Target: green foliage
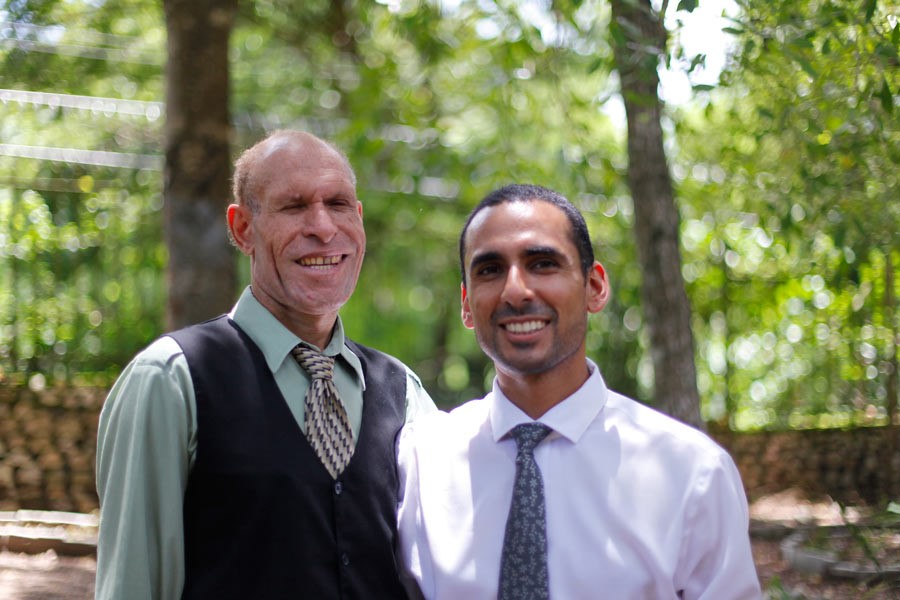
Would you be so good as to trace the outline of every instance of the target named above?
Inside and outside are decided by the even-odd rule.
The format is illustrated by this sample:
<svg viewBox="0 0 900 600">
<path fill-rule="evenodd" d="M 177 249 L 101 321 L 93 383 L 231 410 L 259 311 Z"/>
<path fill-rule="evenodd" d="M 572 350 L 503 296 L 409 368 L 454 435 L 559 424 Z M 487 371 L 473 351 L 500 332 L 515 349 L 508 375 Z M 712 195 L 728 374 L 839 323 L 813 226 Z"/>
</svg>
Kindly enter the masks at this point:
<svg viewBox="0 0 900 600">
<path fill-rule="evenodd" d="M 159 213 L 162 206 L 158 168 L 148 170 L 115 168 L 110 163 L 142 161 L 159 150 L 162 105 L 140 101 L 160 99 L 162 53 L 161 16 L 153 4 L 101 6 L 91 4 L 46 1 L 10 3 L 7 18 L 17 22 L 2 26 L 0 87 L 6 88 L 0 108 L 0 139 L 11 148 L 0 161 L 0 379 L 25 380 L 38 387 L 59 381 L 106 384 L 138 349 L 158 334 L 165 291 L 161 274 L 166 252 L 161 240 Z M 50 161 L 32 157 L 33 150 L 44 150 Z"/>
<path fill-rule="evenodd" d="M 341 313 L 352 337 L 397 355 L 416 370 L 437 400 L 446 407 L 484 392 L 492 368 L 460 321 L 457 234 L 469 209 L 488 191 L 507 182 L 536 182 L 559 190 L 582 207 L 615 292 L 608 308 L 593 317 L 586 346 L 612 388 L 646 399 L 652 378 L 638 294 L 640 279 L 631 238 L 632 207 L 625 185 L 624 133 L 601 110 L 611 94 L 608 7 L 598 0 L 553 2 L 553 11 L 536 16 L 520 2 L 398 0 L 380 3 L 283 0 L 244 1 L 232 41 L 232 111 L 236 126 L 235 153 L 276 127 L 302 127 L 337 141 L 356 168 L 368 235 L 368 255 L 357 293 Z M 885 306 L 899 284 L 888 287 L 889 265 L 898 265 L 900 128 L 897 119 L 899 26 L 883 1 L 744 1 L 731 29 L 739 47 L 717 90 L 695 89 L 709 104 L 671 113 L 672 156 L 682 218 L 683 268 L 693 306 L 699 380 L 705 416 L 742 428 L 838 425 L 884 421 L 889 405 L 889 372 L 896 367 L 897 318 Z M 135 352 L 163 331 L 165 249 L 160 228 L 164 29 L 160 3 L 144 1 L 16 0 L 1 10 L 0 43 L 0 89 L 21 92 L 15 97 L 0 90 L 0 219 L 0 378 L 48 383 L 90 377 L 108 383 Z M 34 148 L 98 149 L 131 166 L 111 168 L 56 152 L 54 160 L 27 158 Z M 691 69 L 704 63 L 674 47 L 667 50 Z M 677 7 L 688 14 L 697 4 L 682 0 Z"/>
<path fill-rule="evenodd" d="M 594 19 L 598 6 L 580 2 L 569 25 L 559 26 L 560 39 L 543 39 L 551 29 L 525 17 L 516 3 L 491 7 L 468 1 L 444 10 L 427 1 L 392 4 L 273 1 L 245 2 L 232 41 L 233 110 L 237 133 L 235 152 L 275 127 L 301 127 L 333 139 L 346 150 L 357 172 L 368 232 L 368 258 L 357 293 L 342 313 L 353 337 L 398 355 L 420 373 L 435 397 L 446 406 L 483 392 L 491 367 L 459 320 L 457 235 L 467 211 L 491 188 L 513 181 L 533 181 L 559 189 L 584 207 L 613 280 L 623 291 L 610 310 L 598 317 L 588 347 L 595 359 L 611 364 L 606 377 L 619 389 L 633 394 L 641 354 L 639 317 L 632 311 L 627 325 L 623 316 L 634 301 L 634 262 L 627 229 L 631 213 L 618 172 L 624 167 L 620 138 L 596 104 L 606 86 L 606 71 L 596 67 L 606 50 Z M 39 53 L 17 41 L 0 53 L 5 66 L 3 87 L 158 102 L 162 100 L 163 25 L 157 5 L 137 0 L 126 4 L 75 2 L 21 2 L 12 17 L 35 28 L 7 30 L 12 37 L 47 38 L 47 52 Z M 106 227 L 91 250 L 79 248 L 70 261 L 92 275 L 91 283 L 65 289 L 75 299 L 85 294 L 118 316 L 91 327 L 74 326 L 79 335 L 100 335 L 95 360 L 67 363 L 67 374 L 97 369 L 114 374 L 131 353 L 162 331 L 162 270 L 156 271 L 155 287 L 135 297 L 118 264 L 125 248 L 138 248 L 139 264 L 161 269 L 164 259 L 159 228 L 159 172 L 122 170 L 105 174 L 108 193 L 121 200 L 121 210 L 141 216 L 138 228 Z M 160 154 L 160 120 L 51 106 L 8 103 L 0 115 L 5 140 L 21 145 L 101 149 L 144 156 Z M 9 201 L 22 212 L 21 196 L 44 202 L 49 219 L 70 231 L 89 228 L 76 212 L 99 195 L 72 187 L 81 175 L 101 178 L 93 166 L 13 158 L 2 164 L 12 184 Z M 24 361 L 20 350 L 4 353 L 1 364 L 9 376 L 57 378 L 59 358 L 48 344 L 31 344 L 35 361 Z M 46 309 L 9 297 L 5 323 L 30 332 L 22 340 L 39 337 L 40 327 L 26 317 L 25 306 L 47 320 Z M 66 180 L 68 213 L 60 213 L 40 184 L 47 177 Z M 113 60 L 110 47 L 143 48 L 155 60 Z M 63 44 L 77 36 L 104 60 L 66 51 Z M 67 276 L 49 260 L 43 280 L 60 286 Z M 60 300 L 59 292 L 45 287 L 36 294 Z M 109 213 L 108 225 L 124 217 Z M 10 235 L 18 245 L 21 232 Z"/>
<path fill-rule="evenodd" d="M 889 39 L 886 15 L 876 9 L 866 17 L 855 3 L 811 2 L 741 2 L 743 12 L 734 31 L 742 48 L 723 78 L 726 85 L 702 113 L 691 116 L 679 129 L 685 209 L 685 271 L 691 284 L 699 348 L 700 383 L 712 416 L 729 418 L 739 428 L 770 426 L 811 427 L 884 422 L 891 403 L 890 373 L 896 369 L 897 319 L 887 307 L 899 290 L 884 286 L 899 258 L 900 205 L 896 197 L 900 157 L 900 124 L 893 110 L 885 108 L 884 89 L 898 86 L 897 45 Z"/>
</svg>

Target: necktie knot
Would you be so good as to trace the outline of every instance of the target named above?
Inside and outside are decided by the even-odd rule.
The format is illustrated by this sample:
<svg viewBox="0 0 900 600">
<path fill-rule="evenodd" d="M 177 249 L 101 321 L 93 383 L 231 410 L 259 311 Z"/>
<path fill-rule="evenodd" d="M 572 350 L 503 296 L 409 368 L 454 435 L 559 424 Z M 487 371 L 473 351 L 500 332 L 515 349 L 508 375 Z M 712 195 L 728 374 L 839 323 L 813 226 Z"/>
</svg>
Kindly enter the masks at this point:
<svg viewBox="0 0 900 600">
<path fill-rule="evenodd" d="M 520 424 L 515 427 L 509 432 L 509 436 L 516 440 L 519 455 L 527 453 L 532 453 L 535 447 L 548 436 L 552 429 L 546 425 L 538 422 Z"/>
<path fill-rule="evenodd" d="M 329 379 L 333 378 L 334 364 L 334 358 L 325 355 L 311 348 L 298 344 L 291 352 L 299 364 L 309 375 L 313 379 Z"/>
</svg>

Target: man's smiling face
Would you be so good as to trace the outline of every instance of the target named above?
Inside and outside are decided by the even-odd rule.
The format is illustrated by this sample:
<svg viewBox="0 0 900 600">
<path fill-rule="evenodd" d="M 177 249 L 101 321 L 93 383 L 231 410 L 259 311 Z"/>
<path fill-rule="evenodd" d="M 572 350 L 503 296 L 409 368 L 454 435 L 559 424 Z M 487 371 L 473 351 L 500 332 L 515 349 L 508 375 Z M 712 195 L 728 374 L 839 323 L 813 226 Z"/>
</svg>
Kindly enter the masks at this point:
<svg viewBox="0 0 900 600">
<path fill-rule="evenodd" d="M 466 282 L 462 289 L 462 316 L 465 326 L 474 329 L 479 343 L 485 353 L 495 362 L 498 372 L 522 376 L 540 374 L 565 363 L 583 361 L 588 312 L 599 310 L 598 297 L 602 294 L 605 303 L 605 280 L 599 285 L 595 269 L 585 276 L 570 231 L 571 225 L 562 210 L 550 203 L 541 201 L 510 201 L 487 208 L 476 215 L 467 231 L 464 259 Z"/>
<path fill-rule="evenodd" d="M 277 317 L 334 315 L 349 298 L 355 289 L 365 252 L 366 240 L 362 217 L 362 206 L 357 199 L 353 176 L 344 158 L 321 141 L 276 140 L 261 159 L 254 176 L 255 207 L 240 206 L 246 229 L 242 250 L 251 257 L 251 277 L 254 294 Z"/>
</svg>

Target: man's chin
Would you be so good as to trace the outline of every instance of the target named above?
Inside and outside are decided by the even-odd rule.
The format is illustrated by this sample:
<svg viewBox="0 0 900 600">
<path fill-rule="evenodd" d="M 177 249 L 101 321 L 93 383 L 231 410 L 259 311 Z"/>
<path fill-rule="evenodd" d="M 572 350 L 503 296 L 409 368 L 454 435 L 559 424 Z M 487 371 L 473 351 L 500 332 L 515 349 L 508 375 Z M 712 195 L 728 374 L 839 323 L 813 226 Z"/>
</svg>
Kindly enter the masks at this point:
<svg viewBox="0 0 900 600">
<path fill-rule="evenodd" d="M 556 364 L 551 357 L 521 357 L 499 356 L 494 360 L 502 370 L 512 375 L 525 376 L 538 375 L 552 369 Z"/>
</svg>

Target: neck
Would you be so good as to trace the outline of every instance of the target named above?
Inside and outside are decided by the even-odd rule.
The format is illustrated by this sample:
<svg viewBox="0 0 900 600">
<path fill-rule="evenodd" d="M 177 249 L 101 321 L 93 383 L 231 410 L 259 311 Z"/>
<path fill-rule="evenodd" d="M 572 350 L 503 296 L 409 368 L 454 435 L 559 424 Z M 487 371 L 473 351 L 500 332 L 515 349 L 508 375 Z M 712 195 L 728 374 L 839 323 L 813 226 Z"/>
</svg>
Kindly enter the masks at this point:
<svg viewBox="0 0 900 600">
<path fill-rule="evenodd" d="M 566 366 L 560 365 L 548 371 L 531 374 L 518 373 L 506 370 L 495 364 L 499 387 L 510 401 L 532 419 L 537 419 L 577 391 L 587 380 L 590 374 L 585 357 L 581 357 L 581 361 Z"/>
<path fill-rule="evenodd" d="M 321 351 L 327 346 L 331 339 L 338 315 L 337 311 L 315 314 L 301 313 L 277 301 L 269 295 L 259 293 L 251 287 L 254 296 L 281 324 L 304 341 L 318 347 Z"/>
<path fill-rule="evenodd" d="M 331 340 L 332 335 L 336 321 L 336 313 L 335 315 L 311 316 L 307 316 L 285 320 L 279 317 L 279 320 L 293 333 L 306 342 L 314 345 L 323 351 Z"/>
</svg>

